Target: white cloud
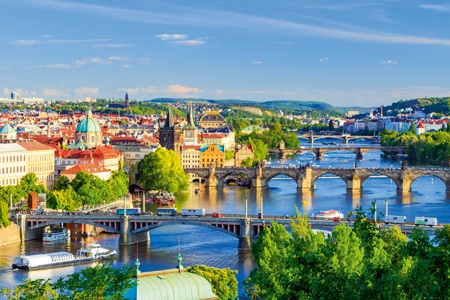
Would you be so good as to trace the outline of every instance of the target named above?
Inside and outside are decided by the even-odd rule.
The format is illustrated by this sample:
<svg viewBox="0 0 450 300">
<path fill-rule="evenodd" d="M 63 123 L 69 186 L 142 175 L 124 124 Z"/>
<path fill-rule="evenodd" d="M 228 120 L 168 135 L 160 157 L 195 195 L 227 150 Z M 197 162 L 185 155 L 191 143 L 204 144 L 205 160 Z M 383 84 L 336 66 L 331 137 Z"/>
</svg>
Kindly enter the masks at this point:
<svg viewBox="0 0 450 300">
<path fill-rule="evenodd" d="M 163 41 L 179 40 L 183 40 L 187 38 L 189 36 L 185 34 L 158 34 L 160 35 L 155 35 L 155 37 L 161 39 Z"/>
<path fill-rule="evenodd" d="M 450 12 L 450 5 L 441 5 L 427 4 L 423 4 L 418 6 L 421 8 L 428 9 L 437 11 L 446 12 Z"/>
<path fill-rule="evenodd" d="M 254 61 L 251 63 L 256 64 L 258 65 L 264 63 L 261 61 Z"/>
<path fill-rule="evenodd" d="M 171 85 L 166 88 L 166 92 L 175 93 L 179 93 L 181 94 L 193 92 L 194 93 L 198 93 L 203 92 L 203 91 L 197 88 L 187 87 L 182 86 L 178 84 L 173 84 L 175 85 Z"/>
<path fill-rule="evenodd" d="M 48 89 L 43 89 L 42 91 L 44 95 L 44 96 L 49 97 L 60 97 L 65 96 L 63 97 L 69 96 L 62 90 L 58 89 L 54 89 L 46 88 Z"/>
<path fill-rule="evenodd" d="M 79 40 L 59 39 L 47 39 L 43 40 L 18 40 L 10 42 L 10 44 L 11 44 L 19 46 L 28 46 L 42 44 L 57 44 L 76 43 L 82 43 L 99 42 L 103 42 L 110 41 L 110 39 L 95 39 Z"/>
<path fill-rule="evenodd" d="M 75 91 L 76 92 L 78 96 L 94 96 L 98 94 L 99 90 L 99 88 L 97 87 L 91 87 L 93 88 L 87 87 L 79 87 L 81 88 L 76 88 Z"/>
<path fill-rule="evenodd" d="M 320 58 L 319 61 L 320 63 L 328 61 L 330 59 L 327 57 L 325 58 Z"/>
<path fill-rule="evenodd" d="M 3 90 L 3 94 L 5 95 L 9 95 L 8 96 L 12 93 L 11 92 L 8 88 L 4 88 Z"/>
<path fill-rule="evenodd" d="M 49 69 L 68 69 L 75 68 L 75 66 L 68 64 L 48 64 L 46 65 L 41 65 L 37 66 L 38 68 Z"/>
<path fill-rule="evenodd" d="M 174 44 L 178 44 L 192 46 L 201 45 L 207 43 L 203 40 L 183 40 L 181 41 L 174 41 L 170 43 Z"/>
<path fill-rule="evenodd" d="M 394 65 L 398 64 L 398 62 L 393 60 L 385 60 L 387 61 L 382 61 L 381 64 L 387 64 Z"/>
</svg>

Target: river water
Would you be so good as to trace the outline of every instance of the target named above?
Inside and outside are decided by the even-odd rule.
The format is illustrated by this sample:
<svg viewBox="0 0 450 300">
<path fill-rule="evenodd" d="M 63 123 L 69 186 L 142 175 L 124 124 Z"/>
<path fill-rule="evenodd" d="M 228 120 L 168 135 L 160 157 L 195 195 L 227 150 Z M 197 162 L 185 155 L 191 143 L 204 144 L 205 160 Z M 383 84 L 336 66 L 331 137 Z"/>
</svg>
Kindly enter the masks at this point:
<svg viewBox="0 0 450 300">
<path fill-rule="evenodd" d="M 226 214 L 245 213 L 245 199 L 248 198 L 248 213 L 256 215 L 262 208 L 265 215 L 294 215 L 296 206 L 300 212 L 315 213 L 322 210 L 335 209 L 345 212 L 355 210 L 359 205 L 367 212 L 376 198 L 378 211 L 385 214 L 387 199 L 389 215 L 405 215 L 408 221 L 413 221 L 415 216 L 437 217 L 439 223 L 450 223 L 450 215 L 446 212 L 450 202 L 443 183 L 440 179 L 431 177 L 422 177 L 413 182 L 411 193 L 397 194 L 395 184 L 388 177 L 371 177 L 364 183 L 362 192 L 357 194 L 347 193 L 344 181 L 330 174 L 330 176 L 319 178 L 316 182 L 314 190 L 306 192 L 297 191 L 295 182 L 289 178 L 277 177 L 271 180 L 268 189 L 258 190 L 229 186 L 222 189 L 206 189 L 202 186 L 199 194 L 194 192 L 197 187 L 194 183 L 187 192 L 177 196 L 176 206 L 179 211 L 183 208 L 205 208 L 207 213 L 220 212 Z M 71 238 L 69 242 L 45 245 L 39 240 L 25 242 L 0 247 L 0 268 L 9 268 L 13 257 L 21 254 L 44 253 L 60 251 L 69 251 L 74 253 L 86 243 L 98 242 L 107 248 L 115 249 L 119 252 L 113 264 L 119 267 L 125 264 L 133 264 L 138 256 L 141 263 L 140 271 L 147 271 L 174 268 L 177 263 L 176 258 L 180 250 L 184 267 L 201 264 L 222 268 L 228 267 L 239 272 L 237 276 L 240 283 L 247 277 L 255 265 L 251 253 L 237 250 L 238 240 L 232 236 L 207 228 L 189 225 L 169 225 L 151 231 L 151 242 L 126 247 L 118 246 L 118 235 L 104 234 L 84 239 Z M 325 154 L 321 161 L 315 160 L 311 152 L 285 159 L 271 159 L 268 166 L 313 165 L 329 167 L 352 167 L 355 161 L 361 167 L 373 167 L 400 168 L 401 162 L 382 159 L 380 151 L 373 151 L 365 154 L 363 161 L 355 160 L 355 155 L 349 152 L 338 151 Z M 18 285 L 22 279 L 55 278 L 72 273 L 87 266 L 78 266 L 26 272 L 20 271 L 0 271 L 0 287 L 12 287 Z M 156 210 L 155 206 L 147 206 L 146 210 Z"/>
</svg>

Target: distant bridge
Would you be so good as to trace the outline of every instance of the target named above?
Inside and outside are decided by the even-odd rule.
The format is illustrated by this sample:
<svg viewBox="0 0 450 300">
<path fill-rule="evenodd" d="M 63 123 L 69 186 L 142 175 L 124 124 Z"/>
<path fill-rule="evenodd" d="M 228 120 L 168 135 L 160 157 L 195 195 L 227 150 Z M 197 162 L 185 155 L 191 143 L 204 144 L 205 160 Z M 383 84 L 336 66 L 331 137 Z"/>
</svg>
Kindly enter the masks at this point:
<svg viewBox="0 0 450 300">
<path fill-rule="evenodd" d="M 309 143 L 313 144 L 315 140 L 324 139 L 338 139 L 342 141 L 343 143 L 348 144 L 349 141 L 354 140 L 369 140 L 375 143 L 379 143 L 380 141 L 380 137 L 378 136 L 369 136 L 357 135 L 341 134 L 315 135 L 314 135 L 312 131 L 308 133 L 302 134 L 297 135 L 297 137 L 307 139 Z"/>
<path fill-rule="evenodd" d="M 270 154 L 275 155 L 280 158 L 285 158 L 290 155 L 296 154 L 300 154 L 306 152 L 311 152 L 315 154 L 316 159 L 322 159 L 322 155 L 327 152 L 336 151 L 346 151 L 355 153 L 357 160 L 362 160 L 365 153 L 372 151 L 380 150 L 384 152 L 389 152 L 397 154 L 405 154 L 405 148 L 401 147 L 386 147 L 378 145 L 367 145 L 363 146 L 349 145 L 325 145 L 323 146 L 304 147 L 298 148 L 269 148 L 268 151 Z"/>
<path fill-rule="evenodd" d="M 238 181 L 243 177 L 247 178 L 251 183 L 251 188 L 268 188 L 268 184 L 271 179 L 279 175 L 287 176 L 296 182 L 298 190 L 308 190 L 313 189 L 316 180 L 324 175 L 334 175 L 340 178 L 345 182 L 347 191 L 358 192 L 362 190 L 362 185 L 369 177 L 379 175 L 387 176 L 396 184 L 398 192 L 410 192 L 412 183 L 418 178 L 424 176 L 434 176 L 442 180 L 446 187 L 446 192 L 450 192 L 450 174 L 447 170 L 435 168 L 431 169 L 387 168 L 339 168 L 297 167 L 273 167 L 243 168 L 233 167 L 217 168 L 212 166 L 209 168 L 191 168 L 183 170 L 188 174 L 194 174 L 209 188 L 217 187 L 222 188 L 226 185 L 226 182 L 231 180 Z"/>
<path fill-rule="evenodd" d="M 276 222 L 290 229 L 292 219 L 286 219 L 282 217 L 268 216 L 260 219 L 243 215 L 235 215 L 228 217 L 217 218 L 209 217 L 158 216 L 152 215 L 130 216 L 108 215 L 20 215 L 18 219 L 22 241 L 41 238 L 44 231 L 45 227 L 60 224 L 88 224 L 102 228 L 109 232 L 119 234 L 119 245 L 131 245 L 142 242 L 150 242 L 150 231 L 168 225 L 193 225 L 200 226 L 216 230 L 230 235 L 239 239 L 238 248 L 242 250 L 251 250 L 251 243 L 257 239 L 259 234 L 265 226 L 270 226 L 271 222 Z M 342 219 L 341 222 L 334 222 L 331 220 L 309 220 L 308 222 L 312 228 L 317 228 L 331 230 L 337 225 L 343 222 L 352 227 L 353 223 Z M 406 233 L 411 232 L 414 225 L 410 224 L 401 226 L 402 231 Z M 424 231 L 433 231 L 438 228 L 425 227 Z"/>
</svg>

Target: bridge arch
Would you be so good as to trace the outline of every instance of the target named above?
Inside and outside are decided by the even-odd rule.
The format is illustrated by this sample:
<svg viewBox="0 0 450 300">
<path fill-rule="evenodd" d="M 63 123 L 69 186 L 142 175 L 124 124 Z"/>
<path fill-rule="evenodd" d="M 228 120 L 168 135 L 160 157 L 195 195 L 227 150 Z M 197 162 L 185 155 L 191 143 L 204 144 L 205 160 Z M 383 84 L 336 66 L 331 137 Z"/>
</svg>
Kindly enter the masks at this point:
<svg viewBox="0 0 450 300">
<path fill-rule="evenodd" d="M 336 173 L 332 171 L 328 172 L 325 171 L 325 172 L 318 174 L 312 176 L 311 181 L 311 185 L 313 188 L 316 184 L 316 181 L 320 178 L 335 177 L 340 178 L 346 186 L 347 184 L 347 178 L 344 176 L 340 174 Z"/>
<path fill-rule="evenodd" d="M 131 231 L 131 234 L 135 234 L 139 233 L 153 230 L 159 228 L 163 226 L 176 225 L 187 225 L 198 226 L 207 228 L 225 233 L 239 239 L 239 233 L 236 233 L 232 231 L 214 225 L 202 223 L 186 220 L 187 221 L 178 220 L 174 220 L 172 221 L 162 221 L 155 224 L 148 225 Z M 238 225 L 237 227 L 239 229 L 240 229 Z"/>
<path fill-rule="evenodd" d="M 378 175 L 379 176 L 385 176 L 390 180 L 396 185 L 396 190 L 400 190 L 400 189 L 402 185 L 401 178 L 396 174 L 392 174 L 389 172 L 382 169 L 374 169 L 372 173 L 370 174 L 360 174 L 359 176 L 362 188 L 364 184 L 369 178 L 373 178 Z"/>
<path fill-rule="evenodd" d="M 117 229 L 107 225 L 93 221 L 80 219 L 75 220 L 65 219 L 61 219 L 57 220 L 53 220 L 46 222 L 41 222 L 37 224 L 30 226 L 28 226 L 27 230 L 32 230 L 49 226 L 53 225 L 64 224 L 70 224 L 68 223 L 77 224 L 86 224 L 102 228 L 108 231 L 109 232 L 116 233 L 120 233 L 120 229 Z"/>
<path fill-rule="evenodd" d="M 135 194 L 138 191 L 142 191 L 146 189 L 144 188 L 139 185 L 135 183 L 131 184 L 130 183 L 128 190 L 131 194 Z"/>
<path fill-rule="evenodd" d="M 427 177 L 436 178 L 440 180 L 446 186 L 446 190 L 448 190 L 448 186 L 446 185 L 450 184 L 448 181 L 448 178 L 443 178 L 445 177 L 438 175 L 440 174 L 430 174 L 430 172 L 425 171 L 423 172 L 424 173 L 418 174 L 412 178 L 411 177 L 411 182 L 410 184 L 412 189 L 413 182 L 414 183 L 417 179 Z"/>
</svg>

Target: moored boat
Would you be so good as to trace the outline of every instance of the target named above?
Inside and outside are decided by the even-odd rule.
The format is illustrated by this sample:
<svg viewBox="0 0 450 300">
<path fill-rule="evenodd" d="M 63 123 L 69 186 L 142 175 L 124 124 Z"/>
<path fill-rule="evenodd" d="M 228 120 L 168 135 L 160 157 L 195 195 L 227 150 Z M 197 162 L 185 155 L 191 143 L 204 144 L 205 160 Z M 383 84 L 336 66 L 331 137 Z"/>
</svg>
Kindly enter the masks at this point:
<svg viewBox="0 0 450 300">
<path fill-rule="evenodd" d="M 54 229 L 48 232 L 44 232 L 43 235 L 43 242 L 51 242 L 63 240 L 67 240 L 69 237 L 70 239 L 71 231 L 67 229 L 57 228 L 59 229 Z"/>
<path fill-rule="evenodd" d="M 13 258 L 12 269 L 20 269 L 27 270 L 60 267 L 78 264 L 88 263 L 105 259 L 114 256 L 117 252 L 114 250 L 110 250 L 103 248 L 98 244 L 90 244 L 87 248 L 78 250 L 76 256 L 69 252 L 57 252 L 45 254 L 23 255 Z"/>
</svg>

